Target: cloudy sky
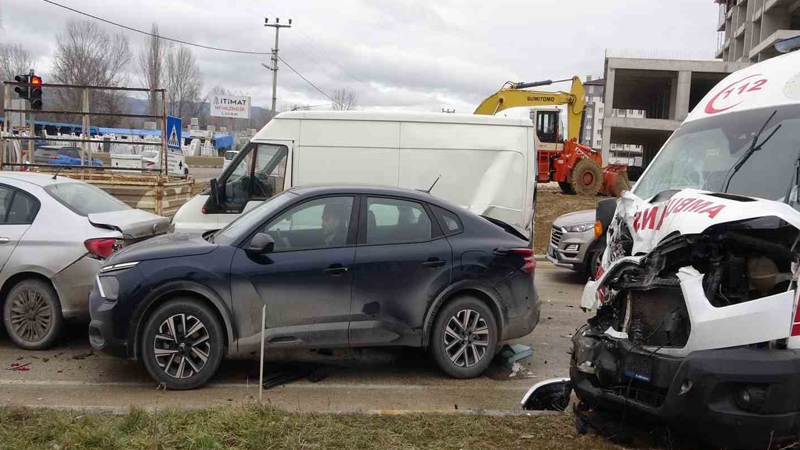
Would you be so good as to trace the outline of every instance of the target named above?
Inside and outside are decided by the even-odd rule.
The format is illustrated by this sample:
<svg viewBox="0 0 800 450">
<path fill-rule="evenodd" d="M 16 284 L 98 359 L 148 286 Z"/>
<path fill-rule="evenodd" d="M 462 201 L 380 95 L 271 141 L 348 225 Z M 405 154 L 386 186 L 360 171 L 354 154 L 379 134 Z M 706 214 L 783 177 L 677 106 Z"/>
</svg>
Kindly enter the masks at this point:
<svg viewBox="0 0 800 450">
<path fill-rule="evenodd" d="M 162 35 L 200 44 L 254 51 L 270 51 L 274 43 L 274 30 L 263 26 L 264 18 L 293 19 L 293 28 L 280 30 L 280 56 L 327 94 L 341 88 L 357 92 L 359 108 L 437 111 L 444 107 L 467 113 L 506 81 L 528 81 L 602 74 L 605 49 L 634 49 L 656 55 L 714 56 L 718 7 L 712 0 L 264 0 L 55 0 L 64 5 L 136 28 L 149 30 L 152 22 L 158 22 Z M 26 44 L 35 58 L 37 71 L 47 72 L 55 45 L 56 34 L 66 21 L 84 17 L 38 0 L 0 0 L 3 27 L 0 31 L 0 41 Z M 270 57 L 230 54 L 193 48 L 208 90 L 217 85 L 252 96 L 254 105 L 270 106 L 272 74 L 260 65 Z M 283 65 L 278 78 L 278 108 L 295 104 L 326 105 L 331 102 Z M 144 36 L 103 24 L 106 31 L 126 33 L 136 53 L 143 47 Z"/>
</svg>

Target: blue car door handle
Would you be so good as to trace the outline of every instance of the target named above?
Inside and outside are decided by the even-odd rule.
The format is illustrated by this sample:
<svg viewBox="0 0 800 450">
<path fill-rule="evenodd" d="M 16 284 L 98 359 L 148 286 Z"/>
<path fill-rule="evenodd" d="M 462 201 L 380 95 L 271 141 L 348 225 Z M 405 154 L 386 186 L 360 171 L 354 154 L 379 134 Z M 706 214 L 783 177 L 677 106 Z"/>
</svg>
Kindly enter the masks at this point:
<svg viewBox="0 0 800 450">
<path fill-rule="evenodd" d="M 335 276 L 339 276 L 347 272 L 348 268 L 347 267 L 340 264 L 332 264 L 327 268 L 323 270 L 324 273 L 328 275 Z"/>
<path fill-rule="evenodd" d="M 446 263 L 446 261 L 438 258 L 429 258 L 429 259 L 421 264 L 424 266 L 430 268 L 436 268 L 444 266 Z"/>
</svg>

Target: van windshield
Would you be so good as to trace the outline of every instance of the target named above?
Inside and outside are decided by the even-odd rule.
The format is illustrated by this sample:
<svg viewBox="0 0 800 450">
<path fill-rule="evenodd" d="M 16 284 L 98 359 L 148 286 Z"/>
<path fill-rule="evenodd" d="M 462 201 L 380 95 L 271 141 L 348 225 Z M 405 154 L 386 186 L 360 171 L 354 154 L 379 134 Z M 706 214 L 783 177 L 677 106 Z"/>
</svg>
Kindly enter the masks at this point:
<svg viewBox="0 0 800 450">
<path fill-rule="evenodd" d="M 727 174 L 752 145 L 755 136 L 774 111 L 776 113 L 758 139 L 758 144 L 764 143 L 763 147 L 751 155 L 731 179 L 727 192 L 782 202 L 793 179 L 795 162 L 800 149 L 800 105 L 788 105 L 720 115 L 684 124 L 673 135 L 660 151 L 634 189 L 634 194 L 643 199 L 648 199 L 663 191 L 691 188 L 715 192 L 723 192 Z M 768 141 L 767 139 L 780 124 L 780 128 Z"/>
</svg>

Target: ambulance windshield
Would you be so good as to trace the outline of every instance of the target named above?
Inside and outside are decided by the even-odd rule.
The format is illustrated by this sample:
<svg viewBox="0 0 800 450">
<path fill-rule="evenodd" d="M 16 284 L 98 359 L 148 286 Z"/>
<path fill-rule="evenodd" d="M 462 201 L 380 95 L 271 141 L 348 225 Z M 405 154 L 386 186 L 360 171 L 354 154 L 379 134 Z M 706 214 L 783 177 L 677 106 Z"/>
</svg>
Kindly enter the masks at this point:
<svg viewBox="0 0 800 450">
<path fill-rule="evenodd" d="M 756 135 L 773 112 L 776 112 L 758 139 L 758 144 L 762 146 L 750 156 L 732 176 L 726 192 L 782 202 L 794 175 L 794 168 L 800 149 L 800 105 L 788 105 L 719 115 L 683 124 L 673 135 L 657 155 L 635 187 L 634 194 L 643 199 L 648 199 L 663 191 L 691 188 L 717 192 L 725 191 L 726 179 L 733 168 L 751 146 Z"/>
</svg>

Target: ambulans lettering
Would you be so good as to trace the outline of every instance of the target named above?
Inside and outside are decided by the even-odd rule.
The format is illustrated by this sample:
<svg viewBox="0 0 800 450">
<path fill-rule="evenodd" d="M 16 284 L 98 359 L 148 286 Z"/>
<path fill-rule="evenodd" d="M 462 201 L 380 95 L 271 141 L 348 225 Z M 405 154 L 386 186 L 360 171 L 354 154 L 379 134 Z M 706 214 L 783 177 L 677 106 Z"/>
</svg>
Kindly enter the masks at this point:
<svg viewBox="0 0 800 450">
<path fill-rule="evenodd" d="M 660 230 L 666 218 L 672 214 L 686 213 L 691 212 L 701 214 L 706 214 L 709 218 L 714 219 L 725 207 L 725 205 L 715 204 L 714 202 L 693 198 L 673 198 L 666 203 L 658 206 L 652 207 L 640 212 L 634 213 L 633 229 L 637 232 L 641 230 Z"/>
</svg>

